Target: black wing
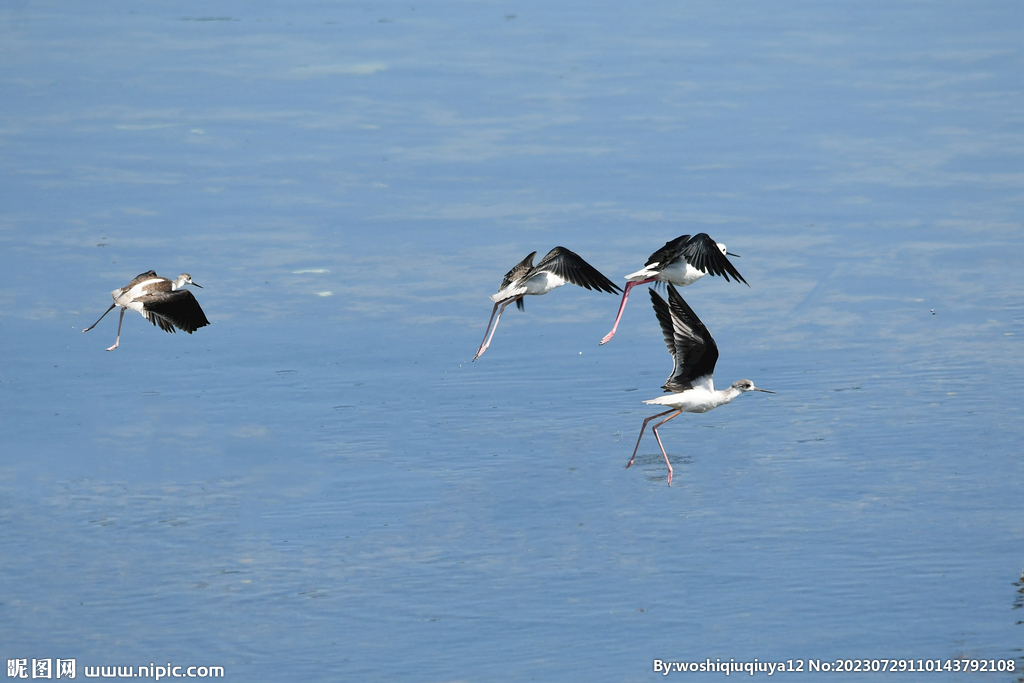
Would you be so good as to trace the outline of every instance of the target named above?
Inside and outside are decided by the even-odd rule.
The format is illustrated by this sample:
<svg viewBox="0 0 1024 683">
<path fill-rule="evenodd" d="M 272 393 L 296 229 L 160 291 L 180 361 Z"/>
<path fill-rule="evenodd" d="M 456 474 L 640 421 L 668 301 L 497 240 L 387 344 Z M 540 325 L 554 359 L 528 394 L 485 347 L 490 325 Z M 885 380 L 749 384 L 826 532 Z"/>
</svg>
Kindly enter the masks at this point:
<svg viewBox="0 0 1024 683">
<path fill-rule="evenodd" d="M 191 291 L 182 289 L 174 291 L 144 296 L 139 298 L 151 321 L 165 331 L 174 332 L 174 326 L 190 334 L 201 327 L 209 325 L 209 321 Z"/>
<path fill-rule="evenodd" d="M 679 392 L 693 388 L 693 382 L 702 377 L 713 375 L 719 354 L 716 343 L 707 329 L 671 283 L 668 287 L 669 295 L 668 303 L 652 289 L 649 290 L 656 314 L 662 329 L 664 339 L 667 347 L 674 360 L 673 370 L 663 388 L 668 392 Z"/>
<path fill-rule="evenodd" d="M 749 285 L 718 247 L 714 240 L 704 232 L 692 237 L 684 247 L 683 252 L 687 262 L 695 268 L 709 274 L 723 276 L 728 282 L 730 275 L 738 281 Z"/>
<path fill-rule="evenodd" d="M 170 333 L 174 333 L 175 329 L 174 324 L 160 315 L 148 310 L 144 309 L 142 313 L 144 317 L 148 320 L 155 326 L 159 326 L 161 330 Z"/>
<path fill-rule="evenodd" d="M 588 289 L 592 289 L 609 293 L 618 293 L 622 290 L 575 253 L 563 247 L 554 247 L 541 261 L 534 270 L 550 272 L 570 283 Z"/>
<path fill-rule="evenodd" d="M 681 256 L 685 247 L 690 238 L 690 235 L 683 235 L 675 239 L 668 241 L 663 247 L 652 254 L 646 262 L 645 267 L 656 263 L 663 268 Z"/>
<path fill-rule="evenodd" d="M 535 251 L 531 253 L 509 271 L 505 275 L 500 286 L 498 291 L 505 289 L 508 285 L 524 276 L 528 272 L 533 269 L 533 259 L 537 252 Z"/>
</svg>

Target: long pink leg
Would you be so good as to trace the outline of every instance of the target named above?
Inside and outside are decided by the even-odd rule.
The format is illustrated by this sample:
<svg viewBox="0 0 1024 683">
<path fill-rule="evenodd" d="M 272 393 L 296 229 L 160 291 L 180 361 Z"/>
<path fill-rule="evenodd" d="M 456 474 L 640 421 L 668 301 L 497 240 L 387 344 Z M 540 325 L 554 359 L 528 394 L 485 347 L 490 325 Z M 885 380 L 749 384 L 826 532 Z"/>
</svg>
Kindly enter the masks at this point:
<svg viewBox="0 0 1024 683">
<path fill-rule="evenodd" d="M 497 327 L 505 307 L 523 297 L 521 296 L 502 303 L 495 319 L 493 325 L 490 329 L 490 335 L 486 337 L 486 341 L 482 345 L 473 359 L 473 362 L 482 355 L 489 346 Z M 497 308 L 499 304 L 495 304 L 495 308 Z M 492 317 L 495 315 L 492 309 Z"/>
<path fill-rule="evenodd" d="M 668 467 L 668 474 L 667 482 L 670 487 L 673 474 L 673 470 L 666 452 L 663 446 L 657 430 L 661 426 L 670 420 L 682 413 L 682 410 L 673 415 L 670 416 L 653 427 L 652 430 L 662 451 L 666 463 Z"/>
<path fill-rule="evenodd" d="M 475 361 L 483 353 L 486 348 L 486 344 L 493 320 L 500 304 L 495 302 L 492 311 L 483 339 L 479 348 L 472 360 Z"/>
<path fill-rule="evenodd" d="M 116 340 L 114 345 L 106 349 L 106 351 L 112 351 L 116 349 L 119 345 L 119 340 L 121 328 L 125 311 L 128 310 L 122 306 L 121 310 L 117 335 Z"/>
<path fill-rule="evenodd" d="M 676 409 L 672 409 L 649 417 L 644 420 L 640 434 L 632 456 L 626 467 L 627 469 L 632 465 L 639 447 L 642 436 L 647 425 L 650 421 L 674 411 Z"/>
<path fill-rule="evenodd" d="M 617 315 L 612 330 L 600 341 L 600 345 L 603 345 L 610 341 L 614 336 L 623 313 L 631 289 L 635 286 L 655 281 L 655 278 L 650 278 L 645 280 L 632 282 L 627 282 Z"/>
<path fill-rule="evenodd" d="M 95 327 L 111 310 L 118 305 L 114 303 L 106 310 L 104 314 L 102 314 L 98 320 L 90 326 L 82 330 L 83 333 L 89 331 Z"/>
</svg>

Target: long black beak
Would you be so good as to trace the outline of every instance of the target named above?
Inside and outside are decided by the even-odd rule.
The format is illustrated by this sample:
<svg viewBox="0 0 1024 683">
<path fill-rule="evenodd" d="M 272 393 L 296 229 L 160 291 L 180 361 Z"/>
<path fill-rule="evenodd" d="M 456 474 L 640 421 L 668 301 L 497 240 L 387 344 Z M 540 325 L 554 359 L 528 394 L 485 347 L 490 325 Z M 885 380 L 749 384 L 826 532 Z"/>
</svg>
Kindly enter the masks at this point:
<svg viewBox="0 0 1024 683">
<path fill-rule="evenodd" d="M 189 284 L 193 285 L 197 287 L 201 288 L 203 287 L 194 282 L 191 282 L 187 284 Z"/>
<path fill-rule="evenodd" d="M 760 391 L 766 393 L 775 394 L 776 392 L 768 390 L 766 390 L 758 388 L 755 387 L 754 390 Z"/>
<path fill-rule="evenodd" d="M 735 253 L 727 252 L 726 253 L 727 256 L 731 256 L 739 258 L 741 256 Z"/>
</svg>

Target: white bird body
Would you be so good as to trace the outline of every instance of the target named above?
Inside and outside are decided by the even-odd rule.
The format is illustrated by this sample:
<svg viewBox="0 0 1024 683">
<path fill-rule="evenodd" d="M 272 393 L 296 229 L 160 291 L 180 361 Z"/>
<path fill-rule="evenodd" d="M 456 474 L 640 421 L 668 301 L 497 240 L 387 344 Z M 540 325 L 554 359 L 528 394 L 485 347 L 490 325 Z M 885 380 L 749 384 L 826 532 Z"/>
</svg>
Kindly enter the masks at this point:
<svg viewBox="0 0 1024 683">
<path fill-rule="evenodd" d="M 115 305 L 124 307 L 138 312 L 150 320 L 150 314 L 144 309 L 144 304 L 140 298 L 158 291 L 176 291 L 186 284 L 194 284 L 186 273 L 172 281 L 166 278 L 144 273 L 131 282 L 124 288 L 115 289 L 111 293 Z"/>
<path fill-rule="evenodd" d="M 668 468 L 668 484 L 671 484 L 673 470 L 657 429 L 683 412 L 704 413 L 731 402 L 740 395 L 749 391 L 773 392 L 755 387 L 753 382 L 746 379 L 737 381 L 725 390 L 714 390 L 713 374 L 719 353 L 713 337 L 672 284 L 668 284 L 669 302 L 665 302 L 652 288 L 650 293 L 666 344 L 674 363 L 672 372 L 663 387 L 667 394 L 643 403 L 668 407 L 668 410 L 645 419 L 632 457 L 626 467 L 632 466 L 647 424 L 653 419 L 668 416 L 652 428 Z"/>
<path fill-rule="evenodd" d="M 663 247 L 651 255 L 643 268 L 626 276 L 627 283 L 612 330 L 601 341 L 602 346 L 614 337 L 632 288 L 649 282 L 662 282 L 681 287 L 689 286 L 708 274 L 719 275 L 728 281 L 731 276 L 739 282 L 747 283 L 726 257 L 738 255 L 728 252 L 724 244 L 715 242 L 705 232 L 693 236 L 683 235 L 666 243 Z"/>
<path fill-rule="evenodd" d="M 683 412 L 696 413 L 704 413 L 731 402 L 745 391 L 734 385 L 725 390 L 717 391 L 713 389 L 713 382 L 709 376 L 707 386 L 698 386 L 680 393 L 667 394 L 657 398 L 643 401 L 648 404 L 670 407 Z"/>
<path fill-rule="evenodd" d="M 566 284 L 566 280 L 551 272 L 540 272 L 525 280 L 514 282 L 490 297 L 493 302 L 501 302 L 525 295 L 542 295 Z"/>
<path fill-rule="evenodd" d="M 197 329 L 210 324 L 199 304 L 190 291 L 181 289 L 187 284 L 201 287 L 192 281 L 189 274 L 183 273 L 174 280 L 160 277 L 152 270 L 141 274 L 132 280 L 126 287 L 113 290 L 111 295 L 114 302 L 100 318 L 83 332 L 91 330 L 114 308 L 120 306 L 121 312 L 115 344 L 105 350 L 112 351 L 118 347 L 121 327 L 125 310 L 135 310 L 156 326 L 169 333 L 173 332 L 178 328 L 190 334 Z"/>
<path fill-rule="evenodd" d="M 641 284 L 645 282 L 658 281 L 669 283 L 681 287 L 689 286 L 707 274 L 706 272 L 696 268 L 682 259 L 677 259 L 659 270 L 659 264 L 653 264 L 626 276 L 626 281 Z M 724 255 L 725 253 L 725 245 L 717 244 Z"/>
</svg>

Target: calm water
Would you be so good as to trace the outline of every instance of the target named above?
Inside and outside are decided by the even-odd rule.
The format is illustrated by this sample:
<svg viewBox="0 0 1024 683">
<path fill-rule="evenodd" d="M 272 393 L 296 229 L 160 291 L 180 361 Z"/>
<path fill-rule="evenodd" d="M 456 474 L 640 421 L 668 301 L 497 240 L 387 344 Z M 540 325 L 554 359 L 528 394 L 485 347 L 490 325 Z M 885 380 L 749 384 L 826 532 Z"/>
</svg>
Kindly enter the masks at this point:
<svg viewBox="0 0 1024 683">
<path fill-rule="evenodd" d="M 228 680 L 652 681 L 654 660 L 1013 659 L 1018 671 L 984 680 L 1022 681 L 1024 526 L 1022 478 L 1024 115 L 1024 10 L 1015 2 L 685 3 L 305 3 L 67 3 L 8 0 L 0 11 L 0 659 L 76 657 L 77 665 L 223 665 Z M 703 230 L 728 245 L 750 287 L 709 277 L 682 292 L 719 341 L 719 386 L 748 377 L 777 395 L 751 394 L 706 416 L 683 415 L 662 430 L 676 473 L 671 489 L 657 444 L 646 436 L 633 469 L 622 469 L 671 365 L 644 289 L 636 289 L 614 342 L 602 348 L 618 299 L 570 286 L 507 311 L 488 354 L 472 364 L 501 275 L 528 252 L 565 244 L 619 283 L 667 239 Z M 151 267 L 164 276 L 191 272 L 211 327 L 166 336 L 132 312 L 113 354 L 114 313 L 87 335 L 80 334 L 110 303 L 108 292 Z"/>
</svg>

